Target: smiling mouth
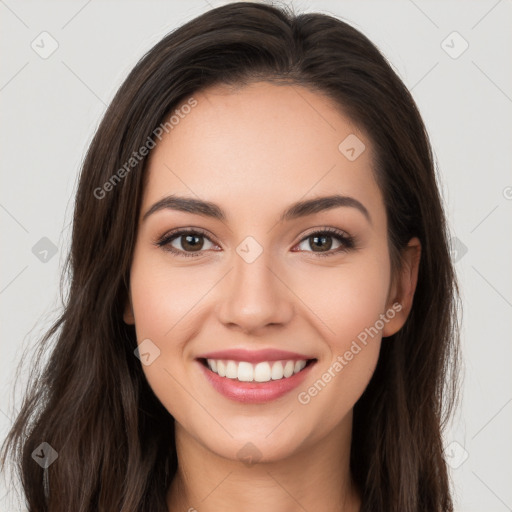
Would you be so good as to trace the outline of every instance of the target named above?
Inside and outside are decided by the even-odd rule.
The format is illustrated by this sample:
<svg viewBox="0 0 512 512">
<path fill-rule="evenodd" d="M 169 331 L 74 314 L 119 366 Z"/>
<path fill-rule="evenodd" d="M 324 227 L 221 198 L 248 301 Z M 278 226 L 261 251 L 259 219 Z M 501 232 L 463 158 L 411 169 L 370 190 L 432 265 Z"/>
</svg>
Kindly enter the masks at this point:
<svg viewBox="0 0 512 512">
<path fill-rule="evenodd" d="M 285 380 L 301 372 L 307 367 L 315 363 L 317 359 L 288 360 L 268 361 L 262 361 L 255 364 L 245 361 L 240 361 L 216 359 L 209 359 L 201 358 L 197 360 L 209 370 L 221 377 L 242 382 L 248 382 L 263 383 L 271 381 Z"/>
</svg>

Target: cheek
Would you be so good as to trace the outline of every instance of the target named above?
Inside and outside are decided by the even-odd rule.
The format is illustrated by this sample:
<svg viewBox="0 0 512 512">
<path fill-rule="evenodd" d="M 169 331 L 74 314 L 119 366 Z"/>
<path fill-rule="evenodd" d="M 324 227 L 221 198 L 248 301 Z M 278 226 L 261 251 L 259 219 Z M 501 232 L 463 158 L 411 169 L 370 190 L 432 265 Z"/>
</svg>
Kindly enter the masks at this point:
<svg viewBox="0 0 512 512">
<path fill-rule="evenodd" d="M 183 424 L 187 424 L 188 415 L 183 412 L 193 409 L 190 397 L 184 390 L 183 385 L 187 380 L 183 364 L 183 348 L 189 335 L 184 329 L 186 325 L 187 312 L 192 306 L 191 300 L 186 296 L 186 287 L 177 286 L 175 279 L 171 288 L 169 279 L 164 276 L 158 278 L 159 274 L 149 270 L 139 273 L 133 272 L 134 279 L 131 284 L 132 290 L 132 301 L 135 318 L 137 341 L 139 345 L 139 353 L 143 352 L 143 343 L 147 344 L 149 339 L 154 355 L 148 364 L 142 364 L 142 369 L 150 387 L 164 407 L 177 421 Z M 141 363 L 145 358 L 141 357 Z"/>
<path fill-rule="evenodd" d="M 361 333 L 375 324 L 380 314 L 385 312 L 390 279 L 389 260 L 385 257 L 380 258 L 373 255 L 357 258 L 332 268 L 318 267 L 309 269 L 307 275 L 298 273 L 291 285 L 306 307 L 301 310 L 310 309 L 314 314 L 310 319 L 316 318 L 315 324 L 320 331 L 321 337 L 327 340 L 333 355 L 345 352 L 347 345 Z"/>
<path fill-rule="evenodd" d="M 134 259 L 131 272 L 131 289 L 133 309 L 135 315 L 137 335 L 139 340 L 146 338 L 158 340 L 166 345 L 162 349 L 169 346 L 166 340 L 183 338 L 183 329 L 187 326 L 189 317 L 200 304 L 201 298 L 211 286 L 211 279 L 203 272 L 194 268 L 175 268 L 165 263 L 165 259 L 157 258 L 150 258 L 144 255 Z M 181 337 L 176 335 L 182 333 Z"/>
<path fill-rule="evenodd" d="M 147 255 L 135 253 L 130 276 L 132 303 L 135 319 L 135 326 L 138 345 L 151 340 L 149 345 L 157 356 L 153 358 L 151 364 L 143 365 L 142 368 L 150 386 L 171 415 L 187 406 L 180 383 L 187 381 L 183 365 L 183 354 L 187 341 L 195 336 L 191 330 L 196 324 L 190 322 L 201 298 L 207 291 L 208 280 L 203 279 L 199 280 L 194 279 L 194 273 L 182 268 L 172 268 L 164 262 L 151 260 Z"/>
<path fill-rule="evenodd" d="M 306 416 L 314 411 L 329 418 L 325 428 L 334 426 L 353 406 L 364 391 L 375 369 L 380 352 L 383 324 L 380 314 L 385 314 L 390 278 L 389 261 L 387 257 L 380 257 L 373 254 L 366 258 L 362 258 L 354 265 L 341 265 L 335 269 L 318 269 L 308 275 L 308 287 L 302 286 L 301 298 L 314 312 L 317 319 L 316 324 L 325 343 L 325 347 L 328 353 L 320 362 L 316 379 L 300 390 L 299 402 L 304 405 L 310 404 L 305 409 Z"/>
</svg>

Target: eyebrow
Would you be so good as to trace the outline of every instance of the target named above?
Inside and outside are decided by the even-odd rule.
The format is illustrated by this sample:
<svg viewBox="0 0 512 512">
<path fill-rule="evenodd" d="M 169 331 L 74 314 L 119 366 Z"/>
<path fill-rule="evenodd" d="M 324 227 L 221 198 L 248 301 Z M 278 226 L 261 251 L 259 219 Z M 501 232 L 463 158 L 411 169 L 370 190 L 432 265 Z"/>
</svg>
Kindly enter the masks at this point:
<svg viewBox="0 0 512 512">
<path fill-rule="evenodd" d="M 366 207 L 359 201 L 352 197 L 335 194 L 333 195 L 306 200 L 297 202 L 293 204 L 282 213 L 279 222 L 288 221 L 338 207 L 351 207 L 360 211 L 365 217 L 370 224 L 372 224 L 372 219 Z M 154 203 L 144 215 L 142 220 L 144 221 L 151 215 L 160 210 L 169 209 L 195 214 L 220 220 L 221 221 L 226 221 L 227 217 L 225 213 L 217 204 L 207 201 L 193 198 L 171 195 L 165 197 Z"/>
</svg>

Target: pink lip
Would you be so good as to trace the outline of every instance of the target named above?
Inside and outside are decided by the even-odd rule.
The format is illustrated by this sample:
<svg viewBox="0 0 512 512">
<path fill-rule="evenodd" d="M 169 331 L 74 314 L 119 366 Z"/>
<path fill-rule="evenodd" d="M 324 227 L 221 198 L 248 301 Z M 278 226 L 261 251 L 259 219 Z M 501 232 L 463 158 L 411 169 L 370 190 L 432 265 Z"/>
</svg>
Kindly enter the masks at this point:
<svg viewBox="0 0 512 512">
<path fill-rule="evenodd" d="M 315 362 L 311 363 L 298 373 L 290 377 L 277 380 L 260 383 L 254 382 L 243 382 L 225 377 L 221 377 L 198 361 L 197 362 L 204 374 L 212 386 L 220 393 L 229 399 L 247 404 L 252 403 L 265 403 L 276 399 L 284 395 L 300 385 L 309 373 Z M 283 359 L 291 359 L 287 357 Z M 299 359 L 307 359 L 303 357 Z M 215 359 L 218 357 L 211 357 Z"/>
<path fill-rule="evenodd" d="M 223 360 L 244 361 L 252 363 L 256 363 L 264 361 L 293 360 L 305 360 L 314 359 L 313 357 L 301 354 L 281 350 L 269 349 L 254 351 L 243 349 L 233 349 L 229 350 L 212 352 L 198 356 L 197 359 L 212 359 Z"/>
</svg>

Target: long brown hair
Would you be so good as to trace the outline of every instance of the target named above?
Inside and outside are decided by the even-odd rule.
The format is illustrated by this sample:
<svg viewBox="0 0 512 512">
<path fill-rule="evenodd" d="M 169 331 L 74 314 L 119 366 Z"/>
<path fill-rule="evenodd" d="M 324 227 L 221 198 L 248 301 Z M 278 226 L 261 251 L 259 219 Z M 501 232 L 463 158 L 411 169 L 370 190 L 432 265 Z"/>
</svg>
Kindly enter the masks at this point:
<svg viewBox="0 0 512 512">
<path fill-rule="evenodd" d="M 196 92 L 216 84 L 242 85 L 257 80 L 302 85 L 332 98 L 368 136 L 375 148 L 374 172 L 385 201 L 389 229 L 388 238 L 394 272 L 400 268 L 400 251 L 414 235 L 422 242 L 422 254 L 412 310 L 403 328 L 383 343 L 376 371 L 355 407 L 350 469 L 362 496 L 362 512 L 436 512 L 453 510 L 441 433 L 458 399 L 458 290 L 449 250 L 449 237 L 428 136 L 412 96 L 376 47 L 360 32 L 330 15 L 312 13 L 296 15 L 288 8 L 241 1 L 213 9 L 168 34 L 137 63 L 111 102 L 91 143 L 80 174 L 73 220 L 72 242 L 65 269 L 70 284 L 62 314 L 41 341 L 34 359 L 33 373 L 20 410 L 2 447 L 2 466 L 9 455 L 14 460 L 30 512 L 167 511 L 165 495 L 177 469 L 173 418 L 154 395 L 134 354 L 137 343 L 134 328 L 122 322 L 143 189 L 147 156 L 126 170 L 126 163 L 180 104 Z M 44 469 L 31 455 L 45 441 L 58 453 L 58 460 Z M 104 186 L 116 173 L 123 178 L 109 187 Z"/>
</svg>

